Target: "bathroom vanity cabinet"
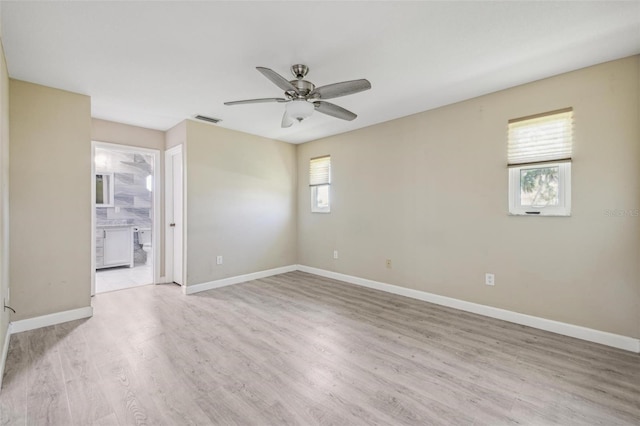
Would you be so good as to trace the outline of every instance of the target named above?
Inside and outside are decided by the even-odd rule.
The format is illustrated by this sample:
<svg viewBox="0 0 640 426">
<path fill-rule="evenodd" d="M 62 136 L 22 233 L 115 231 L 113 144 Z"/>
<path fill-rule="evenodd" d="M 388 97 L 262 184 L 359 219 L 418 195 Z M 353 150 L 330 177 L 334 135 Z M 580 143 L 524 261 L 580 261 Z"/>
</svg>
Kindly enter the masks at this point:
<svg viewBox="0 0 640 426">
<path fill-rule="evenodd" d="M 98 226 L 96 229 L 96 269 L 119 266 L 127 266 L 134 267 L 133 248 L 133 230 L 132 226 Z"/>
</svg>

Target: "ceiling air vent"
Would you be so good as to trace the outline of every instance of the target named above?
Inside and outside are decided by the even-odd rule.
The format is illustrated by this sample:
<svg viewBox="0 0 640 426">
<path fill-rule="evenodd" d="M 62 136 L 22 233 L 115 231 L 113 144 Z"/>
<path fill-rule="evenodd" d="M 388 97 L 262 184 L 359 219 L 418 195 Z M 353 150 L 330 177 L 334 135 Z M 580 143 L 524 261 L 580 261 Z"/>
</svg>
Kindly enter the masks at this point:
<svg viewBox="0 0 640 426">
<path fill-rule="evenodd" d="M 201 115 L 197 115 L 193 118 L 200 120 L 215 124 L 216 124 L 222 120 L 220 119 L 214 118 Z"/>
</svg>

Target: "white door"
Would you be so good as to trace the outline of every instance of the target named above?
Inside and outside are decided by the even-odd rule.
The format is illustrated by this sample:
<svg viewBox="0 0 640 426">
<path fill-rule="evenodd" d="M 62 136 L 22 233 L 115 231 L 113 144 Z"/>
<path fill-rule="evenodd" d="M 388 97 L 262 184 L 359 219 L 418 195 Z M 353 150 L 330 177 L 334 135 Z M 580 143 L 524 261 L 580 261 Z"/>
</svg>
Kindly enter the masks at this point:
<svg viewBox="0 0 640 426">
<path fill-rule="evenodd" d="M 183 183 L 182 150 L 182 146 L 177 146 L 167 151 L 165 158 L 166 180 L 166 192 L 165 196 L 166 200 L 166 265 L 167 281 L 183 285 Z"/>
</svg>

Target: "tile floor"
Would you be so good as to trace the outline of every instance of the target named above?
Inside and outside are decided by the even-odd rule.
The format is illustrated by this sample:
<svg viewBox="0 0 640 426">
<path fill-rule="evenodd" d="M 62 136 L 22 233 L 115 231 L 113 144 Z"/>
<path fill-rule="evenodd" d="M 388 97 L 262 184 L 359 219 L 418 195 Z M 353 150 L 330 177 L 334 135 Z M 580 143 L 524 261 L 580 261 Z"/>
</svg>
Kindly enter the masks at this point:
<svg viewBox="0 0 640 426">
<path fill-rule="evenodd" d="M 96 294 L 100 293 L 151 284 L 153 283 L 153 271 L 151 265 L 140 265 L 133 268 L 123 267 L 101 269 L 96 271 Z"/>
</svg>

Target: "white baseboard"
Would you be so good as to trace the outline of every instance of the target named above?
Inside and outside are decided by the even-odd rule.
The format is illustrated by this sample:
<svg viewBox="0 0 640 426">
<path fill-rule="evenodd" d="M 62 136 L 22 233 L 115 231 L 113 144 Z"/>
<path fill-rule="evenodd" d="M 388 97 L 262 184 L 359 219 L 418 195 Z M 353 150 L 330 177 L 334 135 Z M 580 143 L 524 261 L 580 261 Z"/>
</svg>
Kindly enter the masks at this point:
<svg viewBox="0 0 640 426">
<path fill-rule="evenodd" d="M 10 328 L 8 327 L 6 331 L 5 338 L 3 344 L 1 356 L 0 361 L 0 390 L 1 392 L 6 361 L 8 354 L 9 345 L 10 337 Z"/>
<path fill-rule="evenodd" d="M 237 276 L 212 281 L 188 286 L 183 286 L 183 292 L 186 294 L 192 294 L 204 291 L 241 283 L 253 280 L 267 277 L 284 273 L 295 271 L 298 269 L 297 265 L 291 265 L 258 272 Z"/>
<path fill-rule="evenodd" d="M 348 275 L 302 265 L 298 265 L 297 269 L 301 271 L 358 285 L 432 303 L 482 315 L 559 334 L 609 346 L 633 352 L 640 353 L 640 339 L 615 334 L 520 313 L 425 292 Z"/>
<path fill-rule="evenodd" d="M 22 332 L 62 323 L 75 320 L 87 318 L 93 316 L 93 308 L 90 306 L 56 313 L 15 321 L 10 323 L 9 330 L 11 334 Z"/>
<path fill-rule="evenodd" d="M 216 280 L 190 286 L 182 286 L 184 294 L 191 294 L 285 273 L 297 270 L 378 290 L 482 315 L 510 322 L 613 347 L 633 352 L 640 353 L 640 339 L 620 335 L 511 311 L 426 292 L 316 268 L 303 265 L 291 265 L 268 270 Z M 93 316 L 93 307 L 82 308 L 11 322 L 8 331 L 3 347 L 2 357 L 0 361 L 0 371 L 2 373 L 8 350 L 9 335 L 12 334 Z"/>
<path fill-rule="evenodd" d="M 155 284 L 163 284 L 167 282 L 166 279 L 167 281 L 166 277 L 162 276 L 160 278 L 159 276 L 158 282 Z"/>
</svg>

